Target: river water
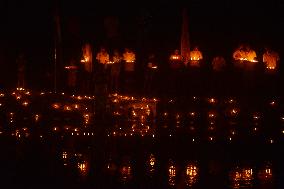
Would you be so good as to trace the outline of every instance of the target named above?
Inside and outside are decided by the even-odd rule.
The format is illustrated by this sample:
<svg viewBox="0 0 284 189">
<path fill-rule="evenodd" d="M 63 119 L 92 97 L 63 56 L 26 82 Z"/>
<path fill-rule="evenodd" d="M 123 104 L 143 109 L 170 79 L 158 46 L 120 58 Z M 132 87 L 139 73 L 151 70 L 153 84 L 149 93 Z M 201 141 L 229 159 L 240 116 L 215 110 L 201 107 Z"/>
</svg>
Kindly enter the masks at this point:
<svg viewBox="0 0 284 189">
<path fill-rule="evenodd" d="M 1 99 L 1 114 L 0 140 L 1 154 L 0 159 L 1 165 L 0 174 L 1 186 L 8 188 L 125 188 L 133 189 L 142 188 L 205 188 L 209 189 L 222 188 L 234 188 L 277 189 L 283 188 L 284 165 L 282 152 L 283 148 L 283 122 L 280 101 L 274 101 L 268 100 L 266 104 L 261 106 L 236 103 L 231 99 L 223 103 L 216 103 L 217 99 L 210 98 L 207 105 L 203 103 L 179 105 L 171 99 L 165 103 L 155 104 L 144 99 L 124 105 L 116 97 L 108 107 L 108 114 L 104 115 L 94 113 L 90 106 L 84 104 L 92 104 L 92 100 L 88 103 L 69 102 L 52 97 L 50 101 L 43 101 L 41 96 L 39 100 L 34 98 L 26 101 L 22 99 L 14 101 L 7 99 Z M 28 103 L 35 104 L 29 108 Z M 133 99 L 127 96 L 127 101 Z M 79 106 L 84 107 L 78 111 Z"/>
</svg>

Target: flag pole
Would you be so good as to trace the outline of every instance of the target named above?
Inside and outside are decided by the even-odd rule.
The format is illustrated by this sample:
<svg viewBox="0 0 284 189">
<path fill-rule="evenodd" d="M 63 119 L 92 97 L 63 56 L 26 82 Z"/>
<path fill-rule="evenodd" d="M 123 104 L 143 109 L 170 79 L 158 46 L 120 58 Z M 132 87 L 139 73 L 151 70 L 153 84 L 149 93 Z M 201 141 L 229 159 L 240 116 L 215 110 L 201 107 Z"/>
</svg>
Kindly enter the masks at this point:
<svg viewBox="0 0 284 189">
<path fill-rule="evenodd" d="M 58 2 L 59 1 L 55 0 L 55 4 L 54 19 L 55 23 L 54 44 L 54 55 L 53 59 L 54 63 L 54 94 L 55 92 L 56 94 L 58 85 L 57 80 L 57 75 L 58 69 L 57 71 L 58 61 L 61 57 L 58 56 L 60 52 L 58 51 L 60 51 L 59 47 L 61 42 L 61 33 L 60 22 Z"/>
<path fill-rule="evenodd" d="M 57 44 L 55 39 L 55 43 L 54 56 L 54 93 L 58 92 L 57 91 L 57 50 L 56 46 Z"/>
</svg>

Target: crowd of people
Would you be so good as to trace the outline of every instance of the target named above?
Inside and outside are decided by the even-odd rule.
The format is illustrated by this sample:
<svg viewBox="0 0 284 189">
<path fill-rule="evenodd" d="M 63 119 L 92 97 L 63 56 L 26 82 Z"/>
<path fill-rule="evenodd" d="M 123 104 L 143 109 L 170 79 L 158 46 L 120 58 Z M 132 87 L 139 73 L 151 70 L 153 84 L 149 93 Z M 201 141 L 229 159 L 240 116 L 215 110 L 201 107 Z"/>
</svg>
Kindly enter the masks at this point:
<svg viewBox="0 0 284 189">
<path fill-rule="evenodd" d="M 89 44 L 88 44 L 83 47 L 82 52 L 82 58 L 79 65 L 75 67 L 71 64 L 65 67 L 67 70 L 67 78 L 68 90 L 75 92 L 76 90 L 80 90 L 86 93 L 90 93 L 96 90 L 96 86 L 102 87 L 101 90 L 105 90 L 109 93 L 126 92 L 130 92 L 129 90 L 133 88 L 135 77 L 135 73 L 136 55 L 132 49 L 126 48 L 122 54 L 118 49 L 114 49 L 112 53 L 108 52 L 105 47 L 101 47 L 99 51 L 95 55 L 93 60 L 93 51 Z M 80 79 L 77 78 L 80 77 Z"/>
<path fill-rule="evenodd" d="M 226 89 L 225 85 L 231 85 L 243 87 L 239 85 L 245 84 L 249 90 L 255 86 L 258 74 L 262 72 L 269 75 L 266 77 L 274 77 L 278 70 L 280 58 L 278 53 L 267 47 L 261 56 L 257 56 L 256 52 L 248 45 L 240 45 L 232 54 L 232 59 L 228 61 L 221 55 L 217 55 L 212 58 L 211 62 L 204 61 L 203 54 L 198 47 L 194 47 L 188 54 L 188 57 L 183 57 L 179 50 L 175 50 L 169 57 L 167 62 L 159 61 L 154 53 L 150 53 L 143 63 L 137 61 L 137 53 L 133 49 L 127 48 L 122 52 L 117 49 L 110 51 L 102 46 L 93 58 L 93 51 L 90 45 L 86 44 L 82 50 L 82 54 L 81 65 L 83 65 L 83 70 L 81 74 L 81 82 L 78 86 L 78 79 L 74 79 L 78 76 L 78 67 L 75 69 L 68 69 L 67 83 L 70 90 L 74 91 L 78 90 L 86 92 L 91 92 L 95 90 L 103 90 L 107 93 L 124 93 L 128 94 L 137 91 L 137 90 L 146 94 L 151 94 L 159 91 L 160 93 L 167 92 L 174 94 L 183 91 L 192 91 L 199 93 L 203 90 L 224 92 Z M 139 73 L 143 73 L 142 83 L 137 82 Z M 74 63 L 71 62 L 67 68 L 72 68 Z M 166 69 L 159 69 L 162 67 L 166 67 Z M 138 64 L 143 65 L 139 67 Z"/>
</svg>

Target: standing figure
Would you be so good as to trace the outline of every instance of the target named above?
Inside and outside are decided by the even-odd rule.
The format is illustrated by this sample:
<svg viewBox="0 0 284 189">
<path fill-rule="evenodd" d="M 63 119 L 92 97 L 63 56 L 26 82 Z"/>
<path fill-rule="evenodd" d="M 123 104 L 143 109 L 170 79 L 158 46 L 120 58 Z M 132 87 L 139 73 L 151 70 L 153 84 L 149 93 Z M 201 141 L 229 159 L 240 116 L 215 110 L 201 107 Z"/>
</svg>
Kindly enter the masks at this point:
<svg viewBox="0 0 284 189">
<path fill-rule="evenodd" d="M 231 94 L 239 94 L 242 90 L 243 92 L 244 79 L 245 75 L 244 72 L 243 72 L 246 66 L 247 62 L 247 54 L 245 46 L 246 45 L 240 44 L 237 49 L 235 49 L 232 55 L 233 66 L 232 73 L 230 77 L 231 79 L 231 83 L 229 91 L 231 91 Z"/>
<path fill-rule="evenodd" d="M 135 69 L 135 65 L 136 57 L 134 52 L 128 48 L 125 48 L 125 50 L 123 54 L 124 66 L 124 92 L 128 92 L 133 91 L 134 85 Z"/>
<path fill-rule="evenodd" d="M 65 68 L 67 72 L 67 83 L 68 91 L 73 93 L 73 91 L 74 93 L 77 85 L 77 76 L 78 68 L 76 64 L 76 61 L 73 59 L 70 60 L 70 65 L 66 66 Z"/>
<path fill-rule="evenodd" d="M 181 80 L 182 78 L 182 71 L 184 66 L 183 62 L 183 58 L 181 55 L 179 50 L 177 49 L 176 49 L 173 54 L 170 55 L 169 60 L 169 64 L 170 68 L 168 76 L 169 76 L 169 87 L 168 85 L 169 92 L 171 95 L 175 95 L 182 90 Z"/>
<path fill-rule="evenodd" d="M 256 52 L 248 45 L 242 45 L 237 49 L 235 50 L 233 54 L 234 64 L 236 67 L 237 68 L 245 69 L 250 70 L 254 69 L 255 65 L 255 64 L 257 61 L 256 57 L 257 59 Z"/>
<path fill-rule="evenodd" d="M 154 75 L 158 68 L 155 55 L 153 53 L 149 55 L 145 71 L 144 88 L 145 93 L 148 94 L 152 91 L 153 92 L 154 79 Z"/>
<path fill-rule="evenodd" d="M 119 90 L 119 83 L 121 67 L 122 57 L 117 49 L 115 49 L 113 55 L 112 60 L 112 64 L 110 68 L 110 87 L 113 93 L 114 91 L 116 94 Z"/>
<path fill-rule="evenodd" d="M 257 68 L 258 64 L 256 52 L 248 45 L 246 45 L 246 51 L 245 49 L 246 55 L 246 61 L 244 75 L 243 86 L 245 89 L 249 94 L 250 95 L 255 95 L 259 94 L 257 90 L 259 89 L 258 84 L 259 86 L 258 72 Z"/>
<path fill-rule="evenodd" d="M 233 62 L 235 67 L 239 69 L 242 69 L 244 66 L 244 62 L 247 58 L 246 57 L 246 53 L 245 49 L 243 45 L 240 45 L 233 53 L 232 58 L 233 56 Z"/>
<path fill-rule="evenodd" d="M 257 60 L 257 56 L 255 51 L 248 45 L 247 44 L 245 51 L 246 55 L 246 59 L 247 61 L 245 65 L 246 69 L 249 70 L 253 71 L 257 68 L 256 67 L 258 61 Z"/>
<path fill-rule="evenodd" d="M 204 82 L 205 77 L 202 76 L 203 73 L 200 68 L 201 68 L 201 62 L 203 59 L 203 55 L 199 49 L 197 48 L 199 47 L 193 47 L 195 48 L 191 51 L 190 52 L 190 59 L 187 67 L 188 67 L 187 71 L 188 73 L 187 81 L 189 88 L 190 95 L 200 95 L 205 89 L 208 84 L 208 82 Z"/>
<path fill-rule="evenodd" d="M 191 50 L 190 53 L 190 57 L 189 66 L 196 67 L 200 67 L 200 62 L 203 58 L 203 56 L 201 52 L 198 48 L 199 47 L 195 47 L 192 52 Z"/>
<path fill-rule="evenodd" d="M 278 94 L 277 89 L 281 89 L 281 86 L 277 84 L 281 83 L 279 80 L 277 72 L 279 65 L 280 58 L 278 53 L 268 48 L 265 48 L 265 51 L 262 58 L 265 66 L 265 75 L 263 78 L 263 85 L 264 83 L 263 89 L 265 89 L 264 94 L 266 93 L 268 95 L 275 95 L 277 92 Z"/>
<path fill-rule="evenodd" d="M 245 58 L 245 49 L 243 45 L 240 45 L 233 53 L 233 59 L 236 60 L 244 60 Z"/>
<path fill-rule="evenodd" d="M 218 55 L 214 57 L 212 61 L 212 68 L 211 77 L 209 81 L 210 83 L 211 81 L 211 91 L 213 96 L 220 95 L 226 95 L 225 93 L 227 89 L 226 82 L 222 82 L 227 78 L 228 79 L 230 78 L 225 77 L 226 65 L 226 61 L 223 56 Z"/>
<path fill-rule="evenodd" d="M 181 55 L 179 50 L 177 48 L 172 55 L 170 57 L 170 68 L 173 69 L 178 69 L 182 68 L 183 64 L 183 57 Z"/>
<path fill-rule="evenodd" d="M 98 61 L 99 65 L 103 67 L 105 70 L 107 66 L 107 65 L 109 62 L 109 55 L 105 48 L 103 47 L 101 47 L 99 52 L 98 52 L 96 56 L 96 60 Z"/>
<path fill-rule="evenodd" d="M 279 54 L 276 52 L 266 47 L 265 50 L 265 51 L 262 58 L 263 60 L 264 66 L 265 64 L 265 69 L 268 70 L 272 71 L 277 69 L 279 63 L 280 57 L 279 59 Z"/>
<path fill-rule="evenodd" d="M 93 75 L 93 58 L 91 45 L 87 43 L 82 47 L 82 51 L 81 66 L 80 72 L 81 76 L 80 78 L 82 81 L 82 85 L 84 93 L 85 92 L 90 92 L 91 88 L 91 83 Z M 74 62 L 72 62 L 73 60 L 72 61 L 71 59 L 71 63 L 76 63 Z"/>
<path fill-rule="evenodd" d="M 215 56 L 212 61 L 212 68 L 214 72 L 219 72 L 224 71 L 224 70 L 226 66 L 226 62 L 223 56 Z"/>
<path fill-rule="evenodd" d="M 99 52 L 97 53 L 96 58 L 98 64 L 96 75 L 96 84 L 98 85 L 102 85 L 103 86 L 97 88 L 104 88 L 104 90 L 108 91 L 107 87 L 107 83 L 109 80 L 108 78 L 109 76 L 107 72 L 107 65 L 109 62 L 109 55 L 105 48 L 103 47 L 101 47 Z"/>
</svg>

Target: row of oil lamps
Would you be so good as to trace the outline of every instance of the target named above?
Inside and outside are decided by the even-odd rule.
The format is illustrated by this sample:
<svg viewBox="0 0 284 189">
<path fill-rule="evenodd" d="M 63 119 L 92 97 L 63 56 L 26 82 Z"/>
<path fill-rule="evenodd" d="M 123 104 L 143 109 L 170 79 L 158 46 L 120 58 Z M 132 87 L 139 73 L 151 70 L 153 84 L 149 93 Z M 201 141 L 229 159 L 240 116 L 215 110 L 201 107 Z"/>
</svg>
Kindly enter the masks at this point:
<svg viewBox="0 0 284 189">
<path fill-rule="evenodd" d="M 135 96 L 120 95 L 116 93 L 112 94 L 108 94 L 108 98 L 112 99 L 110 100 L 115 103 L 123 101 L 133 101 L 152 102 L 156 102 L 160 101 L 160 100 L 156 98 L 138 97 L 139 96 L 133 97 Z M 236 99 L 231 97 L 228 98 L 224 100 L 218 100 L 217 98 L 213 97 L 202 97 L 192 96 L 192 97 L 187 99 L 187 100 L 196 101 L 203 101 L 209 103 L 207 104 L 216 105 L 222 103 L 232 104 L 237 103 L 238 103 Z M 63 92 L 62 93 L 46 92 L 40 92 L 39 94 L 40 96 L 44 96 L 50 94 L 54 94 L 64 96 L 64 97 L 76 100 L 90 100 L 95 99 L 95 95 L 76 95 L 74 94 L 70 95 Z M 32 95 L 32 92 L 26 89 L 22 88 L 17 88 L 16 90 L 11 93 L 11 95 L 15 97 L 16 99 L 20 99 L 23 97 Z M 276 97 L 270 99 L 269 102 L 270 105 L 275 105 L 276 103 Z M 169 99 L 168 101 L 169 103 L 173 103 L 177 100 L 173 99 Z M 0 97 L 4 97 L 8 94 L 2 93 L 0 93 Z M 39 93 L 35 93 L 36 96 Z"/>
<path fill-rule="evenodd" d="M 120 95 L 116 93 L 114 94 L 109 94 L 108 98 L 114 103 L 118 103 L 128 101 L 133 101 L 150 102 L 154 102 L 156 103 L 160 101 L 159 99 L 155 98 L 137 97 L 124 95 Z M 228 98 L 224 100 L 218 100 L 217 98 L 211 97 L 199 97 L 193 96 L 192 99 L 188 98 L 187 100 L 195 102 L 202 102 L 200 101 L 206 102 L 211 105 L 219 105 L 224 103 L 227 104 L 238 104 L 238 101 L 234 98 Z M 68 95 L 64 93 L 56 93 L 57 95 L 61 95 L 71 99 L 78 100 L 82 100 L 86 99 L 90 100 L 95 99 L 95 96 L 81 95 Z M 12 92 L 12 94 L 18 100 L 25 96 L 31 96 L 31 92 L 26 90 L 22 88 L 21 88 L 16 91 Z M 267 103 L 271 106 L 276 106 L 277 102 L 276 97 L 269 99 Z M 169 98 L 168 103 L 175 103 L 176 99 L 170 99 Z M 54 94 L 51 92 L 41 92 L 40 95 L 50 94 Z M 2 93 L 1 92 L 0 97 L 4 97 L 5 95 L 6 94 Z"/>
<path fill-rule="evenodd" d="M 193 121 L 201 116 L 200 112 L 190 111 L 191 112 L 183 113 L 174 113 L 164 112 L 159 115 L 160 122 L 161 121 L 166 121 L 171 119 L 175 120 L 178 125 L 183 119 L 187 118 Z M 148 120 L 152 110 L 148 107 L 144 109 L 143 108 L 132 110 L 129 118 L 131 119 L 140 120 L 141 123 L 145 122 L 147 118 Z M 225 117 L 232 118 L 236 118 L 238 117 L 240 113 L 240 109 L 238 108 L 232 108 L 227 110 L 224 114 Z M 209 110 L 206 114 L 208 120 L 213 120 L 217 119 L 220 115 L 218 111 L 213 110 Z M 83 117 L 86 123 L 86 124 L 90 121 L 90 117 L 94 114 L 92 113 L 87 113 L 89 107 L 85 107 L 83 113 Z M 259 112 L 253 112 L 251 115 L 252 120 L 256 121 L 261 120 L 262 116 L 263 115 Z M 63 106 L 65 111 L 71 111 L 74 107 L 74 109 L 78 109 L 81 107 L 77 104 L 73 104 L 72 106 L 70 105 L 65 105 Z M 10 112 L 8 116 L 10 120 L 11 124 L 13 121 L 13 117 L 15 117 L 15 113 L 14 112 Z M 112 115 L 116 116 L 123 115 L 123 113 L 119 111 L 114 110 Z M 60 104 L 59 103 L 55 103 L 51 105 L 54 109 L 58 109 L 60 108 Z M 34 114 L 34 118 L 37 123 L 39 120 L 40 115 L 38 114 Z M 284 120 L 284 116 L 280 116 L 279 120 L 283 122 Z M 27 106 L 28 102 L 24 101 L 22 105 Z M 1 106 L 3 104 L 0 104 L 0 108 Z"/>
<path fill-rule="evenodd" d="M 92 118 L 91 118 L 93 114 L 89 113 L 83 113 L 82 117 L 83 121 L 83 122 L 85 125 L 89 125 Z M 7 119 L 10 124 L 13 124 L 15 121 L 16 116 L 14 112 L 10 112 L 9 114 L 8 112 Z M 32 118 L 36 124 L 37 123 L 40 121 L 40 120 L 42 116 L 43 115 L 38 114 L 34 114 L 33 116 L 32 114 Z"/>
<path fill-rule="evenodd" d="M 146 137 L 150 137 L 154 139 L 160 136 L 152 133 L 135 132 L 127 133 L 121 134 L 123 133 L 118 133 L 114 131 L 110 134 L 107 134 L 107 137 L 130 137 L 135 136 Z M 197 144 L 201 142 L 206 142 L 213 143 L 217 142 L 222 138 L 211 135 L 203 138 L 201 138 L 197 136 L 189 136 L 188 139 L 190 141 Z M 8 132 L 12 135 L 10 136 L 14 136 L 18 139 L 27 138 L 30 136 L 30 132 L 26 129 L 28 128 L 23 128 L 22 130 L 18 129 L 12 132 Z M 95 136 L 95 132 L 90 132 L 84 131 L 86 132 L 81 132 L 76 129 L 73 130 L 75 131 L 71 131 L 67 133 L 66 134 L 70 136 L 91 137 Z M 264 140 L 269 144 L 273 144 L 279 142 L 279 140 L 275 140 L 275 139 L 271 137 L 268 137 Z M 225 136 L 225 140 L 229 142 L 232 142 L 237 141 L 237 138 L 232 136 Z M 52 131 L 53 134 L 59 133 L 58 129 L 55 126 Z M 168 134 L 168 137 L 175 137 L 178 135 L 172 134 Z M 5 132 L 0 130 L 0 136 L 4 134 L 5 134 Z M 44 137 L 43 133 L 39 135 L 40 138 L 44 138 Z M 238 141 L 242 140 L 240 138 Z"/>
<path fill-rule="evenodd" d="M 146 102 L 144 106 L 132 110 L 130 118 L 134 120 L 134 118 L 142 123 L 144 123 L 149 116 L 152 110 Z M 83 110 L 80 105 L 75 103 L 76 104 L 69 105 L 57 103 L 53 103 L 52 106 L 53 109 L 66 111 L 79 110 L 88 111 L 88 107 L 84 107 Z M 165 112 L 161 115 L 162 120 L 167 120 L 174 117 L 178 126 L 181 122 L 183 117 L 181 113 L 177 113 L 173 116 L 167 112 Z M 113 103 L 117 103 L 121 101 L 137 101 L 137 98 L 125 96 L 122 96 L 117 94 L 109 95 L 113 99 Z M 240 109 L 236 107 L 232 107 L 234 108 L 229 109 L 225 115 L 233 118 L 237 117 L 240 113 Z M 218 111 L 208 111 L 207 116 L 210 122 L 214 124 L 214 120 L 219 116 Z M 201 114 L 193 111 L 187 114 L 187 118 L 188 117 L 193 120 Z M 83 116 L 86 125 L 90 122 L 90 118 L 93 114 L 88 113 L 84 113 Z M 257 121 L 261 119 L 261 114 L 258 112 L 252 114 L 253 121 Z M 13 112 L 11 112 L 9 118 L 9 122 L 12 123 L 14 122 L 14 118 L 15 116 Z M 210 104 L 216 104 L 217 100 L 214 98 L 209 98 L 207 99 Z M 20 88 L 16 91 L 24 92 L 27 96 L 32 94 L 24 89 Z M 40 117 L 39 114 L 35 114 L 34 118 L 37 123 Z M 72 95 L 71 97 L 79 100 L 84 97 Z M 142 99 L 138 99 L 138 101 L 147 102 L 150 100 L 142 97 Z M 28 106 L 29 102 L 24 100 L 22 103 L 23 106 Z M 226 102 L 232 104 L 236 101 L 234 99 L 230 99 Z M 269 103 L 272 107 L 276 105 L 276 101 L 272 101 Z M 117 111 L 113 111 L 113 115 L 121 115 L 121 113 Z M 17 99 L 22 99 L 13 92 L 13 93 Z M 282 115 L 279 120 L 284 121 L 284 117 Z M 89 99 L 94 97 L 85 96 L 84 98 Z M 158 100 L 152 98 L 152 102 L 157 102 Z M 174 102 L 173 100 L 169 100 L 170 103 Z M 46 93 L 40 93 L 44 95 Z M 61 95 L 65 95 L 63 92 Z M 6 96 L 2 94 L 0 96 Z M 198 99 L 195 96 L 194 99 Z"/>
<path fill-rule="evenodd" d="M 143 102 L 156 103 L 160 101 L 155 98 L 136 97 L 123 95 L 114 94 L 110 94 L 109 97 L 112 103 L 117 104 L 125 102 L 139 102 L 137 101 Z M 220 105 L 224 102 L 226 104 L 238 104 L 238 102 L 233 98 L 228 98 L 228 99 L 224 101 L 220 101 L 215 98 L 210 97 L 212 98 L 204 98 L 207 103 L 214 106 L 216 105 Z M 51 106 L 55 109 L 61 109 L 67 111 L 77 110 L 81 110 L 81 109 L 77 103 L 71 105 L 58 103 L 55 103 Z M 30 96 L 31 92 L 21 88 L 20 88 L 16 91 L 12 92 L 12 94 L 17 100 L 21 100 L 24 96 Z M 78 100 L 82 100 L 86 99 L 91 100 L 96 98 L 93 96 L 68 95 L 64 94 L 66 93 L 61 93 L 61 95 L 68 97 L 72 99 Z M 270 106 L 276 106 L 277 104 L 276 100 L 270 100 L 268 102 Z M 23 106 L 28 106 L 30 102 L 27 100 L 23 100 L 22 103 Z M 200 98 L 195 96 L 191 99 L 194 101 L 200 101 Z M 167 101 L 170 103 L 175 103 L 175 100 L 171 99 Z M 5 95 L 6 94 L 2 93 L 1 92 L 0 97 L 4 97 Z M 46 93 L 41 91 L 40 95 L 45 95 Z"/>
</svg>

